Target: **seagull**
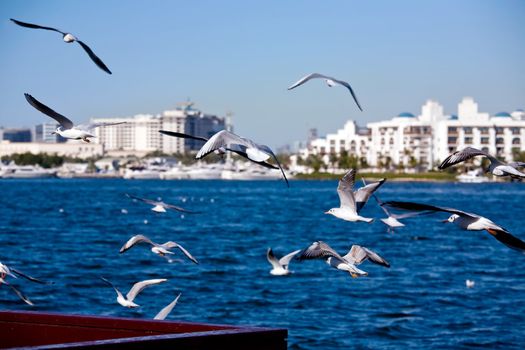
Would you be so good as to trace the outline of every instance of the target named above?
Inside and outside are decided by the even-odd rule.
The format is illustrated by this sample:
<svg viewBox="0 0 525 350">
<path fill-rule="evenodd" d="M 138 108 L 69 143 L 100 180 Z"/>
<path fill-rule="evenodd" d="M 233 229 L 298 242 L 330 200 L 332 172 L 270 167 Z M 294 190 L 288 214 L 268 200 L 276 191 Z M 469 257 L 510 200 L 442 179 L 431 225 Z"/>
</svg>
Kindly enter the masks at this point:
<svg viewBox="0 0 525 350">
<path fill-rule="evenodd" d="M 281 276 L 288 275 L 293 272 L 288 269 L 288 265 L 295 255 L 299 253 L 302 250 L 297 250 L 290 253 L 286 255 L 279 259 L 276 258 L 271 248 L 268 248 L 267 253 L 267 261 L 271 264 L 273 268 L 270 272 L 271 275 L 277 276 Z"/>
<path fill-rule="evenodd" d="M 144 289 L 149 286 L 159 284 L 167 281 L 167 279 L 154 279 L 146 280 L 139 282 L 135 283 L 125 297 L 122 294 L 112 283 L 103 277 L 100 277 L 100 279 L 113 288 L 117 294 L 117 302 L 124 307 L 134 308 L 141 306 L 133 302 L 137 295 Z"/>
<path fill-rule="evenodd" d="M 473 288 L 475 284 L 475 281 L 469 279 L 468 278 L 465 282 L 467 288 Z"/>
<path fill-rule="evenodd" d="M 362 221 L 370 223 L 374 220 L 371 218 L 366 218 L 359 215 L 360 211 L 366 203 L 373 192 L 377 190 L 387 179 L 382 179 L 378 182 L 372 183 L 360 188 L 356 191 L 352 191 L 355 183 L 355 177 L 356 173 L 355 169 L 352 169 L 347 172 L 339 182 L 337 190 L 340 200 L 340 207 L 328 210 L 325 214 L 329 214 L 341 219 L 353 222 Z"/>
<path fill-rule="evenodd" d="M 79 44 L 86 52 L 92 60 L 97 66 L 108 74 L 112 74 L 112 73 L 99 57 L 95 55 L 95 53 L 83 42 L 79 40 L 74 36 L 72 34 L 63 32 L 57 29 L 24 22 L 19 21 L 11 18 L 10 20 L 16 24 L 20 26 L 28 28 L 49 30 L 54 31 L 60 33 L 63 37 L 63 41 L 67 43 L 78 42 Z"/>
<path fill-rule="evenodd" d="M 174 254 L 170 249 L 176 248 L 180 250 L 186 257 L 196 264 L 198 264 L 198 262 L 184 247 L 177 243 L 172 241 L 167 242 L 162 244 L 158 244 L 152 241 L 147 237 L 143 235 L 135 235 L 128 240 L 122 247 L 120 250 L 121 254 L 125 252 L 140 243 L 146 243 L 152 245 L 151 251 L 156 254 L 162 257 L 166 257 L 167 254 Z M 169 263 L 173 260 L 168 259 Z"/>
<path fill-rule="evenodd" d="M 205 143 L 198 152 L 195 159 L 201 159 L 213 152 L 221 155 L 226 153 L 226 151 L 231 151 L 251 161 L 268 168 L 280 170 L 288 187 L 289 185 L 286 175 L 276 156 L 269 146 L 258 144 L 248 139 L 239 136 L 231 132 L 224 130 L 222 130 L 213 135 L 210 139 L 196 136 L 163 130 L 159 130 L 160 133 L 171 136 L 194 139 L 204 141 Z M 277 164 L 277 167 L 266 162 L 271 156 Z"/>
<path fill-rule="evenodd" d="M 289 91 L 303 84 L 312 79 L 319 78 L 324 79 L 329 87 L 333 87 L 337 84 L 341 85 L 347 88 L 351 94 L 355 102 L 360 110 L 362 111 L 362 108 L 358 100 L 356 95 L 348 82 L 340 80 L 327 76 L 317 73 L 312 73 L 302 78 L 298 81 L 288 88 Z"/>
<path fill-rule="evenodd" d="M 301 251 L 296 258 L 297 260 L 326 259 L 327 264 L 337 269 L 349 272 L 352 277 L 354 278 L 368 275 L 368 273 L 360 269 L 355 265 L 359 265 L 368 259 L 374 263 L 386 267 L 390 267 L 390 264 L 383 258 L 376 253 L 364 247 L 357 245 L 353 245 L 347 254 L 343 256 L 339 255 L 336 251 L 323 241 L 316 241 L 307 248 Z"/>
<path fill-rule="evenodd" d="M 255 163 L 267 168 L 272 169 L 279 169 L 279 167 L 264 161 L 256 161 L 249 158 L 246 152 L 241 150 L 241 148 L 231 148 L 233 149 L 225 148 L 219 148 L 214 151 L 217 155 L 223 156 L 227 152 L 225 151 L 230 151 L 235 153 Z M 207 142 L 209 139 L 203 137 L 197 136 L 176 132 L 164 130 L 159 130 L 160 133 L 169 136 L 175 137 L 192 139 Z"/>
<path fill-rule="evenodd" d="M 525 163 L 517 162 L 506 164 L 500 161 L 493 156 L 485 152 L 472 147 L 468 147 L 460 151 L 457 151 L 448 156 L 439 166 L 438 168 L 442 170 L 459 163 L 470 159 L 477 156 L 482 156 L 487 157 L 490 161 L 490 165 L 486 172 L 490 172 L 494 175 L 499 177 L 508 176 L 515 178 L 525 178 L 525 174 L 517 170 L 517 168 L 525 166 Z"/>
<path fill-rule="evenodd" d="M 193 214 L 200 213 L 200 212 L 191 211 L 184 209 L 184 208 L 169 204 L 165 203 L 162 201 L 156 201 L 142 198 L 127 194 L 126 195 L 126 196 L 132 199 L 140 201 L 154 206 L 151 210 L 158 213 L 165 213 L 166 209 L 170 209 L 181 212 Z"/>
<path fill-rule="evenodd" d="M 19 290 L 9 282 L 5 280 L 7 276 L 12 277 L 16 279 L 19 277 L 17 276 L 22 277 L 28 280 L 36 283 L 45 284 L 52 284 L 52 282 L 45 282 L 25 274 L 16 269 L 8 267 L 8 266 L 0 262 L 0 285 L 4 284 L 10 287 L 14 291 L 17 296 L 27 304 L 32 306 L 35 304 Z"/>
<path fill-rule="evenodd" d="M 106 123 L 92 123 L 85 125 L 79 125 L 75 126 L 71 120 L 48 107 L 37 100 L 29 94 L 25 93 L 25 97 L 28 103 L 36 109 L 57 121 L 60 125 L 53 134 L 57 134 L 67 139 L 73 139 L 77 140 L 80 139 L 86 142 L 90 142 L 89 138 L 96 137 L 96 136 L 92 134 L 92 130 L 98 127 L 116 125 L 122 124 L 126 122 Z"/>
<path fill-rule="evenodd" d="M 462 211 L 457 209 L 409 202 L 390 201 L 383 203 L 383 206 L 400 209 L 414 211 L 446 212 L 452 214 L 449 218 L 442 221 L 445 222 L 456 223 L 462 230 L 477 231 L 485 230 L 489 233 L 496 239 L 512 249 L 525 253 L 525 242 L 514 236 L 507 230 L 488 219 L 479 215 Z"/>
<path fill-rule="evenodd" d="M 169 304 L 162 309 L 154 318 L 154 320 L 164 320 L 169 314 L 175 306 L 177 303 L 181 295 L 181 293 L 179 293 L 177 297 Z"/>
</svg>

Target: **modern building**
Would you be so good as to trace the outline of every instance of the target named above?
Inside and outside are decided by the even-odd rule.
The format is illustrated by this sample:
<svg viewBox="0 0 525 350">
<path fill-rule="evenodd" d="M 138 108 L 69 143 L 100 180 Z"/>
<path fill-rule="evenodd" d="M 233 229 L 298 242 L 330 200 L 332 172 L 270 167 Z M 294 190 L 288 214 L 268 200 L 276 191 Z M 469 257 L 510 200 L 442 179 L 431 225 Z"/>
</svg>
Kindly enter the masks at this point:
<svg viewBox="0 0 525 350">
<path fill-rule="evenodd" d="M 56 129 L 58 128 L 59 124 L 50 122 L 52 123 L 47 123 L 39 124 L 34 127 L 33 140 L 35 142 L 55 143 L 59 143 L 66 142 L 66 139 L 57 134 L 53 134 Z"/>
<path fill-rule="evenodd" d="M 148 114 L 137 115 L 133 117 L 117 118 L 94 118 L 91 122 L 124 122 L 126 123 L 107 127 L 95 128 L 95 134 L 98 138 L 93 141 L 104 144 L 106 151 L 114 151 L 146 153 L 156 151 L 161 151 L 168 154 L 185 152 L 198 150 L 203 143 L 200 141 L 166 136 L 159 133 L 161 129 L 208 138 L 215 133 L 227 127 L 225 118 L 206 114 L 194 108 L 192 102 L 179 103 L 174 110 L 168 110 L 156 115 Z"/>
<path fill-rule="evenodd" d="M 30 129 L 28 128 L 0 128 L 0 141 L 19 142 L 31 142 L 32 138 L 32 134 Z"/>
<path fill-rule="evenodd" d="M 324 160 L 328 165 L 330 153 L 338 154 L 344 149 L 359 157 L 366 157 L 368 165 L 378 168 L 405 167 L 412 169 L 417 168 L 431 170 L 451 153 L 469 146 L 483 150 L 511 162 L 514 151 L 525 151 L 525 112 L 519 109 L 513 112 L 499 112 L 492 116 L 488 113 L 479 112 L 477 103 L 470 97 L 465 97 L 458 105 L 457 115 L 445 115 L 443 108 L 437 101 L 429 100 L 422 106 L 421 113 L 417 116 L 409 112 L 400 113 L 390 120 L 368 123 L 365 130 L 358 128 L 353 121 L 346 122 L 344 128 L 335 133 L 311 141 L 310 146 L 300 151 L 300 156 L 304 158 L 313 153 L 324 155 Z"/>
</svg>

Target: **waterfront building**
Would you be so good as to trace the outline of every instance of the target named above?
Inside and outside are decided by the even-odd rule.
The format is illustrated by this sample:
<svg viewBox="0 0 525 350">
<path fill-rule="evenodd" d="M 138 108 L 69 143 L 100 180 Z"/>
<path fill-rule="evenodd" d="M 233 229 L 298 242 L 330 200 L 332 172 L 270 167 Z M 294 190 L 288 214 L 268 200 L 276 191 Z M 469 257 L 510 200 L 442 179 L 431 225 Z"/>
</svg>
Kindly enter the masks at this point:
<svg viewBox="0 0 525 350">
<path fill-rule="evenodd" d="M 131 153 L 144 154 L 149 152 L 158 151 L 169 154 L 176 153 L 182 153 L 198 150 L 203 143 L 199 141 L 165 136 L 159 133 L 161 129 L 204 137 L 208 138 L 218 131 L 226 128 L 225 118 L 206 114 L 194 108 L 192 102 L 179 103 L 175 109 L 165 111 L 161 114 L 154 115 L 150 114 L 142 114 L 131 117 L 117 118 L 94 118 L 91 122 L 124 122 L 126 123 L 108 127 L 95 128 L 96 142 L 104 145 L 105 149 L 111 153 Z"/>
<path fill-rule="evenodd" d="M 19 142 L 32 142 L 32 134 L 30 128 L 0 128 L 0 141 Z"/>
<path fill-rule="evenodd" d="M 59 127 L 59 123 L 48 122 L 50 123 L 45 123 L 39 124 L 34 127 L 33 137 L 33 141 L 36 142 L 57 143 L 66 142 L 66 139 L 57 134 L 52 133 Z"/>
<path fill-rule="evenodd" d="M 525 112 L 520 109 L 510 112 L 501 112 L 494 114 L 479 112 L 477 103 L 470 97 L 465 97 L 458 105 L 457 115 L 446 115 L 441 105 L 437 101 L 429 100 L 422 106 L 421 113 L 417 116 L 409 112 L 403 112 L 388 120 L 368 123 L 366 129 L 361 129 L 352 121 L 348 121 L 343 128 L 332 134 L 311 141 L 310 146 L 301 150 L 298 154 L 304 159 L 310 154 L 321 154 L 324 160 L 328 165 L 331 153 L 339 154 L 343 149 L 360 158 L 366 157 L 368 165 L 377 168 L 403 167 L 407 169 L 426 170 L 433 169 L 451 153 L 469 146 L 477 148 L 502 158 L 507 161 L 511 161 L 516 151 L 525 151 Z"/>
</svg>

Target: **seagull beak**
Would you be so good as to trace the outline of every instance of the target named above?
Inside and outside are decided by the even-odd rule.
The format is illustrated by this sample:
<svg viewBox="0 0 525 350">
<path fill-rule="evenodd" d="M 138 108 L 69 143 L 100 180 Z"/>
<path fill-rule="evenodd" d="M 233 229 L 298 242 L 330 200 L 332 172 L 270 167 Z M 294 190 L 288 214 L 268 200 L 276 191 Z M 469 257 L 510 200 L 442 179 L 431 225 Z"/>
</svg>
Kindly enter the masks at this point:
<svg viewBox="0 0 525 350">
<path fill-rule="evenodd" d="M 443 220 L 440 222 L 444 223 L 448 223 L 449 222 L 448 219 L 444 219 L 446 220 Z"/>
<path fill-rule="evenodd" d="M 329 214 L 329 211 L 325 211 L 324 214 Z"/>
<path fill-rule="evenodd" d="M 57 133 L 53 131 L 52 133 L 51 131 L 51 135 L 55 135 Z"/>
</svg>

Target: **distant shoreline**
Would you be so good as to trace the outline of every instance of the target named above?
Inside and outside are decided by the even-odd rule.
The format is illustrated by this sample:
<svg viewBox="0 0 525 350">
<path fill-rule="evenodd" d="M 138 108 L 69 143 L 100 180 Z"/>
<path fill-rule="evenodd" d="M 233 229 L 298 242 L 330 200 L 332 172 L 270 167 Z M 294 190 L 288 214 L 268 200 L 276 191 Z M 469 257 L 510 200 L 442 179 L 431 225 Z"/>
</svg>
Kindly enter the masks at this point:
<svg viewBox="0 0 525 350">
<path fill-rule="evenodd" d="M 387 172 L 383 173 L 376 173 L 358 172 L 358 176 L 367 179 L 377 180 L 382 178 L 386 178 L 390 181 L 405 182 L 457 182 L 456 178 L 457 174 L 453 174 L 444 172 L 432 172 L 412 174 Z M 294 176 L 294 179 L 303 180 L 339 180 L 344 174 L 320 173 L 313 173 L 311 174 L 298 174 Z"/>
</svg>

